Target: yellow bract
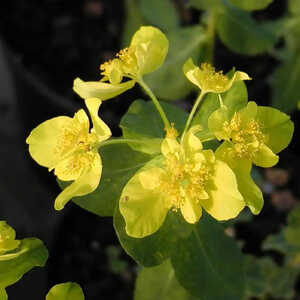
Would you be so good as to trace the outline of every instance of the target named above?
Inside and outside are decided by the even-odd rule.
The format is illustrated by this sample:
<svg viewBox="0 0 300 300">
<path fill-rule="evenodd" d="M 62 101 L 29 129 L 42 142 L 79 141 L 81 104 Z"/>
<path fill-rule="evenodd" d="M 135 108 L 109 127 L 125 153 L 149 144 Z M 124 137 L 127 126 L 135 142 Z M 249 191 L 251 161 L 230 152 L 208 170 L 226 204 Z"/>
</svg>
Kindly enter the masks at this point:
<svg viewBox="0 0 300 300">
<path fill-rule="evenodd" d="M 89 111 L 93 124 L 91 131 L 88 117 L 82 109 L 77 112 L 73 118 L 62 116 L 51 119 L 41 124 L 32 131 L 26 141 L 29 145 L 29 151 L 33 159 L 41 165 L 47 167 L 50 172 L 53 168 L 56 176 L 63 181 L 74 181 L 58 195 L 55 201 L 55 209 L 61 210 L 72 197 L 85 195 L 95 190 L 99 183 L 101 177 L 102 167 L 101 159 L 98 153 L 98 147 L 101 142 L 107 139 L 111 136 L 111 131 L 103 121 L 98 116 L 98 111 L 101 104 L 100 100 L 96 98 L 91 98 L 84 100 Z"/>
<path fill-rule="evenodd" d="M 150 26 L 142 26 L 134 35 L 129 46 L 118 53 L 115 58 L 102 64 L 100 67 L 101 73 L 104 77 L 98 82 L 85 82 L 78 78 L 75 79 L 73 89 L 82 98 L 96 97 L 102 100 L 110 99 L 120 94 L 133 87 L 136 81 L 139 81 L 143 75 L 150 73 L 159 68 L 164 61 L 168 51 L 168 41 L 163 33 L 157 28 Z M 124 77 L 125 77 L 131 80 L 124 82 L 122 81 Z"/>
<path fill-rule="evenodd" d="M 202 63 L 199 68 L 194 64 L 191 58 L 185 62 L 183 69 L 185 76 L 194 84 L 200 88 L 202 92 L 206 93 L 210 92 L 217 93 L 221 93 L 225 92 L 230 89 L 232 85 L 235 81 L 242 80 L 249 80 L 251 79 L 246 73 L 238 71 L 234 73 L 232 77 L 228 78 L 227 76 L 223 75 L 222 71 L 216 72 L 213 66 L 207 63 Z"/>
<path fill-rule="evenodd" d="M 4 221 L 0 221 L 0 255 L 2 255 L 17 248 L 20 244 L 20 241 L 15 239 L 16 235 L 15 230 L 11 227 Z"/>
<path fill-rule="evenodd" d="M 225 141 L 216 149 L 216 157 L 227 163 L 235 173 L 237 180 L 239 189 L 249 207 L 254 214 L 258 214 L 263 206 L 263 195 L 259 188 L 252 179 L 250 174 L 253 162 L 256 166 L 265 167 L 269 167 L 273 166 L 277 163 L 279 158 L 277 154 L 288 145 L 292 137 L 294 127 L 290 117 L 276 109 L 269 107 L 257 106 L 255 102 L 250 101 L 247 106 L 236 112 L 223 105 L 218 109 L 212 113 L 208 120 L 208 126 L 211 132 L 215 135 L 217 139 Z"/>
<path fill-rule="evenodd" d="M 196 223 L 202 215 L 202 207 L 217 220 L 226 220 L 235 217 L 245 205 L 242 197 L 237 189 L 237 185 L 234 174 L 226 164 L 220 161 L 216 160 L 212 150 L 203 150 L 201 141 L 196 137 L 195 133 L 199 130 L 199 126 L 194 126 L 186 134 L 181 143 L 178 143 L 175 137 L 170 137 L 167 135 L 162 144 L 161 151 L 164 157 L 160 160 L 152 162 L 147 165 L 130 180 L 124 188 L 121 196 L 120 205 L 120 210 L 125 219 L 127 234 L 134 237 L 142 237 L 153 233 L 160 227 L 164 220 L 168 210 L 180 211 L 184 218 L 189 223 Z"/>
<path fill-rule="evenodd" d="M 278 156 L 275 154 L 285 147 L 291 139 L 293 128 L 292 124 L 287 116 L 272 108 L 267 109 L 265 114 L 260 113 L 265 109 L 262 107 L 258 107 L 255 102 L 250 101 L 246 107 L 237 112 L 230 118 L 228 110 L 226 106 L 221 107 L 211 115 L 208 121 L 209 128 L 219 140 L 223 140 L 229 141 L 222 148 L 226 153 L 231 162 L 233 168 L 236 161 L 238 165 L 237 159 L 244 159 L 262 167 L 270 167 L 274 165 L 278 162 Z M 275 140 L 279 132 L 286 132 L 287 135 L 279 140 Z M 268 118 L 273 114 L 273 120 Z M 272 126 L 268 126 L 270 122 L 273 122 Z"/>
<path fill-rule="evenodd" d="M 241 114 L 235 113 L 233 117 L 230 122 L 224 122 L 224 131 L 227 133 L 234 145 L 233 146 L 234 155 L 238 158 L 245 158 L 251 160 L 255 157 L 255 155 L 264 144 L 266 140 L 266 136 L 262 133 L 261 127 L 258 121 L 254 119 L 250 119 L 243 122 Z"/>
<path fill-rule="evenodd" d="M 45 300 L 83 300 L 85 299 L 83 291 L 79 284 L 78 284 L 74 282 L 67 282 L 59 284 L 58 284 L 54 286 L 51 288 L 46 296 Z"/>
</svg>

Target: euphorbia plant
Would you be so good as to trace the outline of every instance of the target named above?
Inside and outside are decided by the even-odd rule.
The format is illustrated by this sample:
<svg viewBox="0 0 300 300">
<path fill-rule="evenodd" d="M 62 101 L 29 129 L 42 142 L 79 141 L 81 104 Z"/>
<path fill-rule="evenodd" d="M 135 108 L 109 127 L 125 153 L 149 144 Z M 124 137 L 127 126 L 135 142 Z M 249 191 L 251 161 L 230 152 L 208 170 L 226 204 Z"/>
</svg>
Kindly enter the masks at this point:
<svg viewBox="0 0 300 300">
<path fill-rule="evenodd" d="M 238 71 L 225 75 L 206 63 L 196 66 L 190 58 L 183 64 L 183 72 L 187 79 L 199 88 L 200 92 L 189 115 L 184 111 L 170 104 L 160 102 L 145 82 L 144 76 L 158 69 L 163 63 L 168 51 L 168 40 L 159 29 L 149 26 L 139 29 L 134 35 L 128 48 L 121 50 L 116 57 L 100 66 L 102 77 L 99 81 L 85 82 L 77 78 L 74 82 L 74 90 L 84 101 L 92 122 L 92 127 L 84 110 L 79 110 L 72 118 L 65 116 L 57 117 L 44 122 L 33 130 L 27 139 L 31 156 L 41 165 L 53 170 L 63 190 L 55 200 L 55 208 L 60 211 L 71 198 L 82 207 L 101 216 L 114 216 L 114 226 L 124 250 L 140 264 L 146 267 L 161 265 L 155 272 L 167 275 L 175 272 L 174 285 L 185 297 L 199 299 L 225 299 L 240 300 L 245 292 L 244 259 L 235 241 L 225 235 L 222 221 L 236 218 L 246 205 L 257 215 L 263 207 L 262 193 L 250 175 L 252 164 L 268 168 L 278 162 L 277 153 L 289 145 L 293 132 L 293 124 L 288 116 L 273 108 L 257 106 L 254 102 L 248 102 L 244 80 L 251 79 L 246 73 Z M 110 99 L 132 87 L 135 83 L 139 84 L 154 104 L 141 100 L 135 101 L 121 120 L 122 137 L 112 139 L 110 129 L 97 115 L 101 101 Z M 217 148 L 212 146 L 211 141 L 218 143 Z M 9 240 L 7 245 L 15 244 Z"/>
</svg>

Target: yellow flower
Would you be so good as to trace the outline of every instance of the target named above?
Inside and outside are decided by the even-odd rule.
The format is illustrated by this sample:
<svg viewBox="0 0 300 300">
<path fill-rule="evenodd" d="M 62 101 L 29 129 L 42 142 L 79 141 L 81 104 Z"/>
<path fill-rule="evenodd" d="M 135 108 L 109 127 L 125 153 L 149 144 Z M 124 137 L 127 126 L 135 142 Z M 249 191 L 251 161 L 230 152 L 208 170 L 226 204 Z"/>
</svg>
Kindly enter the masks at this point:
<svg viewBox="0 0 300 300">
<path fill-rule="evenodd" d="M 261 167 L 272 167 L 277 163 L 279 158 L 276 154 L 284 149 L 289 143 L 292 137 L 294 128 L 289 116 L 276 109 L 268 107 L 258 106 L 251 100 L 246 107 L 237 112 L 232 112 L 225 106 L 223 106 L 210 115 L 208 122 L 209 130 L 220 140 L 227 141 L 221 146 L 222 152 L 226 152 L 231 159 L 230 159 L 234 165 L 234 161 L 239 164 L 238 160 L 243 159 L 247 160 Z"/>
<path fill-rule="evenodd" d="M 285 148 L 291 140 L 294 128 L 293 124 L 289 116 L 272 107 L 257 106 L 255 102 L 250 101 L 246 107 L 236 112 L 224 105 L 211 114 L 208 120 L 208 127 L 218 140 L 224 140 L 224 142 L 220 145 L 216 151 L 216 157 L 226 162 L 231 168 L 235 172 L 238 183 L 239 189 L 249 207 L 254 214 L 258 214 L 263 206 L 263 195 L 252 179 L 250 175 L 252 164 L 262 167 L 269 167 L 273 166 L 278 162 L 279 158 L 277 154 Z"/>
<path fill-rule="evenodd" d="M 10 251 L 14 250 L 20 245 L 20 241 L 15 239 L 16 235 L 15 230 L 11 227 L 4 221 L 0 221 L 0 256 Z"/>
<path fill-rule="evenodd" d="M 143 26 L 134 34 L 129 47 L 122 50 L 117 54 L 115 58 L 105 63 L 100 66 L 101 73 L 104 77 L 99 81 L 89 82 L 85 82 L 78 78 L 75 79 L 73 89 L 82 98 L 96 97 L 102 100 L 110 99 L 120 94 L 133 87 L 136 81 L 142 78 L 143 75 L 150 73 L 159 68 L 164 61 L 168 51 L 168 41 L 163 33 L 157 28 L 150 26 Z M 124 76 L 129 79 L 129 81 L 122 82 Z M 107 83 L 103 81 L 109 81 Z"/>
<path fill-rule="evenodd" d="M 126 231 L 128 235 L 139 238 L 149 235 L 157 231 L 162 224 L 169 210 L 180 211 L 184 218 L 189 223 L 196 223 L 202 215 L 202 207 L 217 220 L 225 220 L 236 217 L 238 213 L 242 210 L 245 204 L 243 198 L 238 190 L 235 175 L 225 163 L 216 159 L 212 150 L 203 150 L 201 141 L 196 137 L 195 132 L 199 130 L 198 126 L 191 128 L 184 137 L 181 145 L 172 134 L 168 134 L 162 144 L 161 149 L 163 156 L 152 161 L 132 177 L 123 189 L 119 206 L 126 223 Z"/>
<path fill-rule="evenodd" d="M 202 63 L 199 68 L 194 64 L 192 59 L 190 57 L 185 63 L 183 67 L 183 71 L 186 77 L 194 84 L 200 88 L 202 92 L 206 93 L 210 92 L 215 93 L 223 93 L 230 89 L 232 85 L 235 81 L 242 80 L 249 80 L 251 79 L 246 73 L 238 71 L 233 73 L 233 77 L 229 78 L 221 72 L 223 71 L 216 72 L 213 66 L 207 63 Z"/>
<path fill-rule="evenodd" d="M 63 209 L 65 205 L 71 198 L 88 194 L 96 189 L 100 181 L 102 170 L 102 164 L 98 149 L 99 144 L 111 136 L 111 132 L 107 125 L 98 117 L 98 111 L 101 104 L 100 100 L 96 98 L 90 98 L 85 100 L 86 105 L 89 111 L 93 125 L 91 131 L 87 114 L 81 109 L 71 118 L 66 116 L 62 116 L 51 119 L 44 122 L 35 128 L 30 134 L 26 141 L 29 146 L 29 151 L 33 159 L 39 164 L 48 168 L 50 172 L 53 168 L 55 174 L 61 181 L 74 181 L 59 194 L 55 201 L 55 209 L 59 210 Z"/>
</svg>

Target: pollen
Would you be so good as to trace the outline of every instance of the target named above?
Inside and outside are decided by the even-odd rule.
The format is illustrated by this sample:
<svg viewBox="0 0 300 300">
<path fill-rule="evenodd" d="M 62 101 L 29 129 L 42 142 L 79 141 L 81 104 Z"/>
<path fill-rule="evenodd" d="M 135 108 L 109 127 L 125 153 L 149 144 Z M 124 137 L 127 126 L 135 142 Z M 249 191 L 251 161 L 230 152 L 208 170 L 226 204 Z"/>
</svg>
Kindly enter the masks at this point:
<svg viewBox="0 0 300 300">
<path fill-rule="evenodd" d="M 262 132 L 260 124 L 256 120 L 252 119 L 244 123 L 243 123 L 239 114 L 237 112 L 230 122 L 225 122 L 224 127 L 225 131 L 229 134 L 230 138 L 234 145 L 233 147 L 235 156 L 239 158 L 243 158 L 252 159 L 254 155 L 266 141 L 266 137 Z"/>
<path fill-rule="evenodd" d="M 88 138 L 89 140 L 89 134 L 86 128 L 74 122 L 73 123 L 73 124 L 62 128 L 61 133 L 57 141 L 56 147 L 54 148 L 54 152 L 63 156 L 64 155 L 68 153 L 72 152 L 75 150 L 83 149 L 87 148 Z"/>
<path fill-rule="evenodd" d="M 116 56 L 119 58 L 122 63 L 122 67 L 127 77 L 129 77 L 136 76 L 136 75 L 138 71 L 138 65 L 136 56 L 135 51 L 135 46 L 131 46 L 121 50 Z"/>
<path fill-rule="evenodd" d="M 171 210 L 177 211 L 184 205 L 187 197 L 191 199 L 197 203 L 199 203 L 201 199 L 205 199 L 208 198 L 206 191 L 205 191 L 207 182 L 208 182 L 212 174 L 211 168 L 204 162 L 200 166 L 191 161 L 185 160 L 181 157 L 175 154 L 169 154 L 165 161 L 165 168 L 166 172 L 162 179 L 161 177 L 161 182 L 158 188 L 166 193 L 170 201 L 166 203 L 167 207 L 173 209 Z"/>
<path fill-rule="evenodd" d="M 69 159 L 64 167 L 61 172 L 66 177 L 78 177 L 84 169 L 88 167 L 90 168 L 93 164 L 95 156 L 94 152 L 88 151 L 90 152 L 82 153 L 78 153 L 74 155 Z"/>
<path fill-rule="evenodd" d="M 118 53 L 116 54 L 114 58 L 100 65 L 101 75 L 105 76 L 100 80 L 103 81 L 109 80 L 113 84 L 119 84 L 122 80 L 124 76 L 129 78 L 136 77 L 138 70 L 138 66 L 136 57 L 135 52 L 135 46 L 131 46 L 123 49 Z"/>
<path fill-rule="evenodd" d="M 61 132 L 62 132 L 57 141 L 56 147 L 54 149 L 54 153 L 57 154 L 62 155 L 62 156 L 70 151 L 71 151 L 75 144 L 75 142 L 77 138 L 77 131 L 70 127 L 64 127 Z"/>
<path fill-rule="evenodd" d="M 56 147 L 54 149 L 54 153 L 60 156 L 65 159 L 65 163 L 58 165 L 55 169 L 55 174 L 61 178 L 77 178 L 86 167 L 92 167 L 95 157 L 94 146 L 96 142 L 96 138 L 94 133 L 89 133 L 87 128 L 81 124 L 73 121 L 73 124 L 62 128 L 62 132 L 59 138 L 58 138 Z"/>
<path fill-rule="evenodd" d="M 113 67 L 114 61 L 115 60 L 110 60 L 108 61 L 107 61 L 100 65 L 100 67 L 99 67 L 102 72 L 100 73 L 104 76 L 110 77 L 109 76 Z"/>
<path fill-rule="evenodd" d="M 204 90 L 208 91 L 212 90 L 216 92 L 223 92 L 229 82 L 229 79 L 224 75 L 222 71 L 216 72 L 215 68 L 211 65 L 207 63 L 202 63 L 198 71 L 198 78 L 202 85 Z"/>
</svg>

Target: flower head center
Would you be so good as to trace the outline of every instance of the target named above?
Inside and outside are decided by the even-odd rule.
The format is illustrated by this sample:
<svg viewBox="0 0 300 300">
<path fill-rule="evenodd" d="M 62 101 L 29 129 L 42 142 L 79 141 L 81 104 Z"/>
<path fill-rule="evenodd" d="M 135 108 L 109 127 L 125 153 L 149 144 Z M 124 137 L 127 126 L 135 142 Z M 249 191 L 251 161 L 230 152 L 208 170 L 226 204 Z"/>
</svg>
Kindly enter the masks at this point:
<svg viewBox="0 0 300 300">
<path fill-rule="evenodd" d="M 251 119 L 246 122 L 242 122 L 242 120 L 239 114 L 236 113 L 230 122 L 225 122 L 224 127 L 225 131 L 229 133 L 230 138 L 234 145 L 234 149 L 235 155 L 239 158 L 243 158 L 252 159 L 255 154 L 265 142 L 266 138 L 262 132 L 260 124 L 255 119 Z"/>
<path fill-rule="evenodd" d="M 135 46 L 130 46 L 130 47 L 123 49 L 116 55 L 120 60 L 122 63 L 122 67 L 126 75 L 136 75 L 138 71 L 138 65 L 136 56 L 135 51 Z"/>
<path fill-rule="evenodd" d="M 197 203 L 202 199 L 208 198 L 206 191 L 205 192 L 207 182 L 210 178 L 212 170 L 209 165 L 204 162 L 200 164 L 195 163 L 195 162 L 182 159 L 182 157 L 174 154 L 169 154 L 165 161 L 165 168 L 166 172 L 161 181 L 160 189 L 167 193 L 170 202 L 166 205 L 176 211 L 182 207 L 185 203 L 187 197 L 193 201 Z"/>
<path fill-rule="evenodd" d="M 202 63 L 199 68 L 197 74 L 198 72 L 197 76 L 200 83 L 201 82 L 203 90 L 208 91 L 212 90 L 216 92 L 223 92 L 230 80 L 224 75 L 222 71 L 216 72 L 215 68 L 211 65 L 207 63 Z"/>
<path fill-rule="evenodd" d="M 55 153 L 59 154 L 63 156 L 68 153 L 72 152 L 83 151 L 90 151 L 92 146 L 92 143 L 94 139 L 94 135 L 95 134 L 86 132 L 85 128 L 79 128 L 75 126 L 67 126 L 63 128 L 62 127 L 62 132 L 57 141 L 57 143 L 55 149 L 54 148 Z"/>
<path fill-rule="evenodd" d="M 61 161 L 55 168 L 55 173 L 60 179 L 65 180 L 73 180 L 79 177 L 83 170 L 93 165 L 97 151 L 95 151 L 97 143 L 97 135 L 93 132 L 89 133 L 87 127 L 83 126 L 81 128 L 74 123 L 62 129 L 62 133 L 57 140 L 57 144 L 54 150 L 55 154 L 61 157 Z"/>
<path fill-rule="evenodd" d="M 108 80 L 113 84 L 117 84 L 121 82 L 123 77 L 122 63 L 121 63 L 120 59 L 115 58 L 106 62 L 101 65 L 100 66 L 101 74 L 105 77 L 101 80 L 103 81 Z"/>
<path fill-rule="evenodd" d="M 104 63 L 100 67 L 101 73 L 104 77 L 101 81 L 109 80 L 113 84 L 119 84 L 122 80 L 123 76 L 130 78 L 137 76 L 138 70 L 138 65 L 136 56 L 135 51 L 135 46 L 130 46 L 130 47 L 123 49 L 118 53 L 117 53 L 115 58 Z"/>
</svg>

